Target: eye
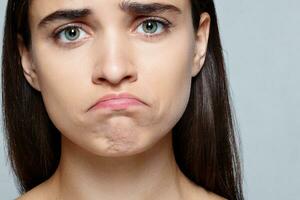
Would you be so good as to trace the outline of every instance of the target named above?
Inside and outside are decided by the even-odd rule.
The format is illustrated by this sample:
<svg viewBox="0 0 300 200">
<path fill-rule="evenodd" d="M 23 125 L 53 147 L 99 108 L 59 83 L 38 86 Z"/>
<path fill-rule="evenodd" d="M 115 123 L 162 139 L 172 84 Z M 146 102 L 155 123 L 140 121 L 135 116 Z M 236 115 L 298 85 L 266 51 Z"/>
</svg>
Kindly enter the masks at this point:
<svg viewBox="0 0 300 200">
<path fill-rule="evenodd" d="M 77 25 L 73 25 L 71 26 L 65 27 L 60 29 L 55 35 L 56 40 L 57 40 L 62 43 L 73 43 L 77 41 L 87 37 L 88 34 L 82 29 L 83 28 Z"/>
<path fill-rule="evenodd" d="M 158 35 L 166 31 L 170 27 L 170 23 L 166 21 L 163 21 L 155 19 L 148 19 L 146 20 L 145 20 L 138 26 L 137 31 L 138 32 L 143 34 L 147 36 L 153 36 Z"/>
</svg>

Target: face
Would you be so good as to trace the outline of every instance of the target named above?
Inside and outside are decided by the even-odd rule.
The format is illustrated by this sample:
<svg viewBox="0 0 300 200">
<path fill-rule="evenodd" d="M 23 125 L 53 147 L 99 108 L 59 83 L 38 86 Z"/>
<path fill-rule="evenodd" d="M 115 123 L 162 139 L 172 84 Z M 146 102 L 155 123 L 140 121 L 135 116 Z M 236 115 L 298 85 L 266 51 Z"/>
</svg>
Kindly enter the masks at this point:
<svg viewBox="0 0 300 200">
<path fill-rule="evenodd" d="M 154 1 L 146 0 L 137 0 L 134 4 L 130 1 L 124 2 L 120 0 L 33 0 L 30 5 L 29 18 L 32 41 L 31 49 L 26 49 L 19 41 L 19 49 L 21 54 L 25 77 L 32 86 L 41 92 L 45 106 L 50 118 L 63 136 L 73 143 L 88 151 L 101 156 L 118 156 L 131 155 L 145 151 L 169 134 L 182 115 L 186 108 L 190 94 L 191 80 L 200 70 L 203 64 L 208 34 L 209 16 L 204 17 L 203 27 L 195 35 L 192 23 L 190 0 L 155 0 L 164 8 L 144 9 Z M 101 98 L 107 95 L 113 95 L 120 99 L 113 99 L 96 104 Z M 129 98 L 128 95 L 133 95 L 136 99 Z"/>
</svg>

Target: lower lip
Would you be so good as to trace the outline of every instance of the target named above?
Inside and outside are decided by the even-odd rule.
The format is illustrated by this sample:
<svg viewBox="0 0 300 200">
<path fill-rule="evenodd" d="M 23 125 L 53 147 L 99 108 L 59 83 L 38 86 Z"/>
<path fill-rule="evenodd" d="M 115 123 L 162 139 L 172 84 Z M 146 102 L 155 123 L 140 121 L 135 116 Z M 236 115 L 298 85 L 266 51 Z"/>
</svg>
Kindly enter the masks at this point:
<svg viewBox="0 0 300 200">
<path fill-rule="evenodd" d="M 120 110 L 127 109 L 128 107 L 141 105 L 144 104 L 136 99 L 124 98 L 120 98 L 118 99 L 112 99 L 100 102 L 93 107 L 92 109 L 103 109 Z"/>
</svg>

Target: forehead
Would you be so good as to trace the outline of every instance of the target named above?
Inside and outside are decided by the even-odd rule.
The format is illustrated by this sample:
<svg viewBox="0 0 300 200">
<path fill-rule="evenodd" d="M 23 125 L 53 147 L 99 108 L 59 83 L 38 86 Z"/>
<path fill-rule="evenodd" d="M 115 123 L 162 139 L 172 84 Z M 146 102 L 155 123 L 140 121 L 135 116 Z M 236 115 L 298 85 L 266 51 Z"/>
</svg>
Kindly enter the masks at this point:
<svg viewBox="0 0 300 200">
<path fill-rule="evenodd" d="M 125 2 L 130 3 L 143 3 L 148 4 L 152 3 L 167 4 L 173 5 L 179 8 L 183 11 L 189 8 L 189 0 L 50 0 L 52 1 L 46 0 L 30 0 L 30 16 L 36 18 L 41 18 L 46 15 L 61 9 L 71 9 L 90 8 L 91 10 L 95 10 L 102 13 L 109 12 L 114 12 L 115 15 L 118 12 L 122 12 L 119 5 Z"/>
</svg>

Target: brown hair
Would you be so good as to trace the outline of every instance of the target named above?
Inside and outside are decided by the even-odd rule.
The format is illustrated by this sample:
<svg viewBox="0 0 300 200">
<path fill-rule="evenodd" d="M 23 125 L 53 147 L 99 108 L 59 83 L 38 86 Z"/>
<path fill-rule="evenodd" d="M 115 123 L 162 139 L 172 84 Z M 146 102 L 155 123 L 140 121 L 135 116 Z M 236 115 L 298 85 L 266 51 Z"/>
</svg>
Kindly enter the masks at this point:
<svg viewBox="0 0 300 200">
<path fill-rule="evenodd" d="M 231 108 L 226 75 L 215 9 L 213 0 L 191 0 L 192 17 L 195 33 L 198 27 L 201 13 L 206 12 L 210 15 L 211 19 L 210 33 L 205 63 L 200 73 L 192 79 L 191 93 L 187 109 L 180 120 L 173 129 L 173 148 L 177 164 L 186 176 L 195 183 L 219 195 L 231 200 L 243 200 L 240 160 L 238 152 L 238 139 L 234 127 L 234 121 Z M 5 133 L 10 161 L 19 184 L 19 192 L 26 192 L 49 178 L 55 171 L 59 163 L 61 143 L 60 133 L 49 119 L 40 93 L 31 87 L 24 77 L 17 41 L 17 34 L 21 35 L 27 49 L 31 45 L 29 24 L 28 22 L 29 0 L 8 0 L 5 23 L 2 62 L 3 66 L 2 73 L 2 92 Z"/>
</svg>

